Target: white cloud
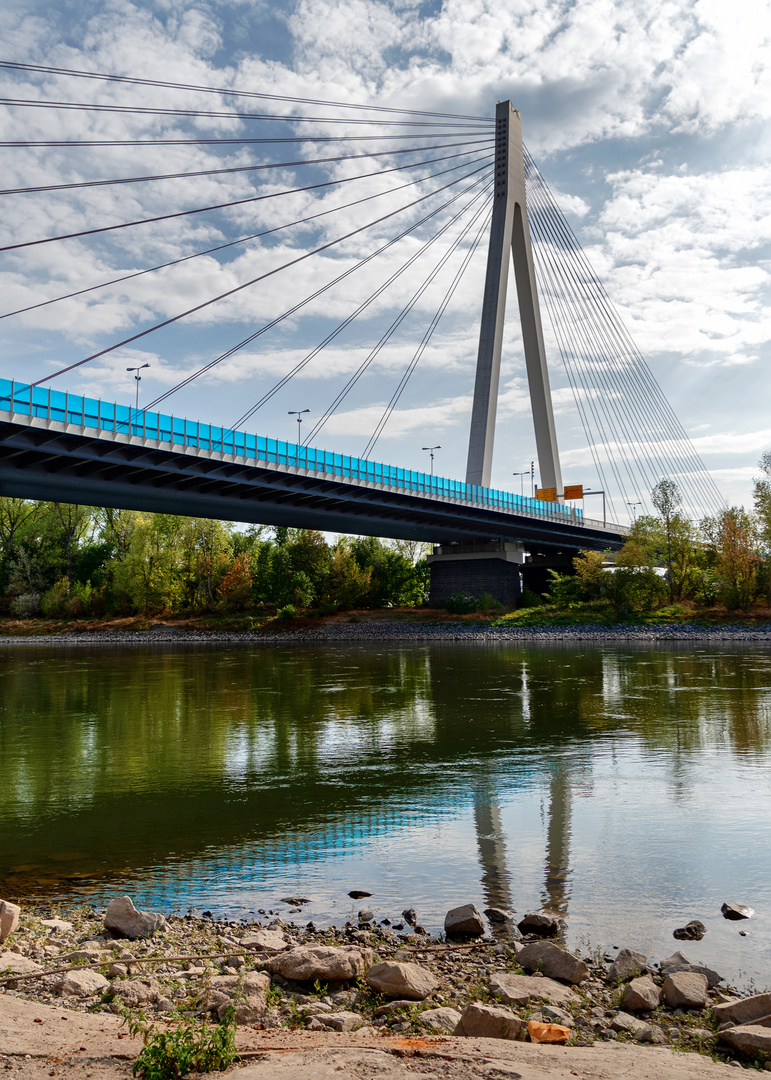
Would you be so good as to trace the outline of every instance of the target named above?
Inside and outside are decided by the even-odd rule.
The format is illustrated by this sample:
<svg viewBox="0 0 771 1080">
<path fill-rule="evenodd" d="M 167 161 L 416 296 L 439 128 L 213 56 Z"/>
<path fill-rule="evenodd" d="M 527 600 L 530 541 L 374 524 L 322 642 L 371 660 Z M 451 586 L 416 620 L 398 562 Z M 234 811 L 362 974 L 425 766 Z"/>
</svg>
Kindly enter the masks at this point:
<svg viewBox="0 0 771 1080">
<path fill-rule="evenodd" d="M 587 0 L 568 6 L 560 0 L 446 0 L 433 16 L 402 0 L 302 0 L 280 9 L 239 0 L 193 5 L 177 0 L 112 0 L 104 9 L 51 7 L 39 18 L 33 4 L 7 21 L 7 53 L 35 62 L 289 95 L 491 115 L 495 101 L 509 97 L 522 109 L 527 142 L 540 158 L 560 203 L 580 230 L 590 257 L 675 407 L 694 425 L 711 425 L 697 440 L 738 500 L 763 433 L 771 334 L 771 186 L 768 175 L 771 51 L 765 0 L 727 6 L 716 0 Z M 0 322 L 6 374 L 36 368 L 42 373 L 225 291 L 416 197 L 408 187 L 233 249 Z M 0 280 L 7 310 L 84 287 L 404 184 L 409 174 L 397 172 L 209 213 L 21 251 L 6 258 Z M 152 364 L 141 391 L 168 387 L 346 269 L 392 235 L 396 222 L 416 221 L 425 209 L 417 208 L 234 296 L 77 374 L 76 380 L 104 394 L 124 392 L 126 363 L 147 356 Z M 10 243 L 302 186 L 303 168 L 234 174 L 7 198 L 0 236 Z M 188 414 L 212 408 L 233 415 L 225 391 L 253 400 L 414 253 L 435 225 L 431 222 L 229 360 L 183 399 Z M 484 247 L 457 292 L 410 388 L 432 400 L 432 422 L 452 434 L 443 459 L 448 472 L 462 474 L 484 265 Z M 248 164 L 265 150 L 188 146 L 5 150 L 6 187 Z M 3 139 L 124 139 L 255 134 L 252 121 L 2 108 Z M 0 72 L 4 94 L 231 112 L 235 100 L 226 96 Z M 306 369 L 304 386 L 313 396 L 347 379 L 429 270 L 430 254 Z M 531 458 L 532 442 L 518 328 L 509 324 L 505 338 L 498 457 Z M 448 285 L 449 276 L 429 288 L 402 331 L 372 365 L 369 399 L 386 401 Z M 564 373 L 552 362 L 552 385 L 565 461 L 586 460 L 581 429 Z M 357 402 L 329 423 L 336 439 L 360 438 L 378 407 Z M 313 180 L 336 179 L 382 168 L 383 158 L 363 158 L 314 169 Z M 273 17 L 281 18 L 289 51 L 281 56 L 263 48 L 259 30 Z M 411 433 L 421 411 L 409 399 L 387 431 Z M 361 143 L 303 145 L 303 156 L 354 154 Z M 724 452 L 749 458 L 726 471 L 719 463 Z M 287 143 L 275 161 L 300 157 L 300 145 Z M 330 127 L 319 121 L 302 129 L 309 135 L 328 136 Z M 292 104 L 272 102 L 269 109 L 286 116 Z M 375 123 L 355 128 L 357 135 L 382 131 Z"/>
</svg>

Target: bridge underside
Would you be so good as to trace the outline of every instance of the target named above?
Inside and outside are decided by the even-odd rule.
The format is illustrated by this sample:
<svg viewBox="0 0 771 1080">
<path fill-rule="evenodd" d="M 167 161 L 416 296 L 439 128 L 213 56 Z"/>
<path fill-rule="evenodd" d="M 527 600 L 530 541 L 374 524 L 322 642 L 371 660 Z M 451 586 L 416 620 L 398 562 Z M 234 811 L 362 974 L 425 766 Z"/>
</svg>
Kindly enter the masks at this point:
<svg viewBox="0 0 771 1080">
<path fill-rule="evenodd" d="M 61 425 L 18 416 L 0 421 L 0 495 L 293 527 L 442 543 L 483 541 L 494 539 L 521 541 L 532 551 L 569 554 L 581 548 L 603 549 L 620 547 L 623 539 L 612 532 L 527 516 L 425 495 L 409 494 L 383 486 L 342 478 L 321 476 L 291 467 L 252 465 L 232 456 L 184 447 L 163 447 L 156 442 L 102 432 L 98 438 Z"/>
</svg>

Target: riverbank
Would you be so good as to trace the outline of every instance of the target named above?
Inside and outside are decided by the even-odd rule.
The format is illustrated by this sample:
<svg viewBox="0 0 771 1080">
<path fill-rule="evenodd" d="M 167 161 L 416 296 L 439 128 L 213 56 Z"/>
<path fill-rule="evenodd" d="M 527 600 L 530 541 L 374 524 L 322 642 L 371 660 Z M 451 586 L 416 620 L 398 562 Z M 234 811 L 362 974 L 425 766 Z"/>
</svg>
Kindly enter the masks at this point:
<svg viewBox="0 0 771 1080">
<path fill-rule="evenodd" d="M 23 904 L 20 923 L 0 949 L 0 1064 L 9 1080 L 49 1075 L 124 1077 L 141 1046 L 120 1025 L 120 1015 L 142 1011 L 159 1031 L 202 1019 L 214 1024 L 236 1008 L 237 1048 L 249 1066 L 240 1077 L 263 1077 L 276 1049 L 297 1054 L 294 1077 L 333 1075 L 336 1058 L 328 1049 L 364 1052 L 364 1061 L 344 1074 L 359 1077 L 392 1075 L 384 1067 L 408 1057 L 412 1067 L 393 1076 L 533 1077 L 604 1076 L 629 1077 L 659 1076 L 693 1078 L 723 1075 L 715 1061 L 762 1068 L 768 1055 L 741 1049 L 733 1009 L 749 1010 L 753 999 L 737 1007 L 738 991 L 705 965 L 691 965 L 682 951 L 656 961 L 629 950 L 573 955 L 547 939 L 522 933 L 505 912 L 487 911 L 483 937 L 441 940 L 422 932 L 411 911 L 396 924 L 386 919 L 377 924 L 363 906 L 357 922 L 320 929 L 302 920 L 303 897 L 296 898 L 292 923 L 267 910 L 259 922 L 222 921 L 190 914 L 162 920 L 152 939 L 116 939 L 106 931 L 104 910 Z M 559 1047 L 536 1043 L 541 1024 L 561 1033 Z M 458 1068 L 435 1071 L 437 1059 L 458 1063 Z M 755 1031 L 771 1046 L 771 1028 L 758 1026 Z M 60 1040 L 58 1052 L 46 1039 Z"/>
<path fill-rule="evenodd" d="M 368 643 L 373 641 L 415 643 L 461 641 L 494 643 L 551 641 L 622 642 L 748 642 L 771 643 L 771 622 L 730 621 L 706 623 L 701 621 L 648 623 L 621 622 L 613 624 L 579 622 L 545 621 L 536 625 L 498 624 L 494 621 L 446 616 L 389 618 L 387 614 L 362 612 L 336 618 L 313 620 L 301 619 L 254 629 L 234 629 L 192 619 L 131 619 L 113 620 L 98 624 L 93 622 L 56 624 L 34 620 L 0 622 L 0 645 L 61 645 L 232 644 L 267 645 Z"/>
</svg>

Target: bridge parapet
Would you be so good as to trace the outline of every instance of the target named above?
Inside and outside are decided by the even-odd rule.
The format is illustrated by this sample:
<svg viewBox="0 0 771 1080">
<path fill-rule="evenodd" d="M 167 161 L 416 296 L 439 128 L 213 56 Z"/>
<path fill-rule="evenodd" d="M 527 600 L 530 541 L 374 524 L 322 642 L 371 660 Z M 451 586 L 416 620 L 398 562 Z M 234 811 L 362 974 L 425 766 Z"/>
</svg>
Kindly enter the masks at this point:
<svg viewBox="0 0 771 1080">
<path fill-rule="evenodd" d="M 584 521 L 582 510 L 494 489 L 334 452 L 296 444 L 162 413 L 135 409 L 103 400 L 0 379 L 0 410 L 14 416 L 44 421 L 48 425 L 93 434 L 98 438 L 139 441 L 144 445 L 154 444 L 230 457 L 264 467 L 343 479 L 359 484 L 421 495 L 440 500 L 499 510 L 529 517 L 581 526 Z"/>
</svg>

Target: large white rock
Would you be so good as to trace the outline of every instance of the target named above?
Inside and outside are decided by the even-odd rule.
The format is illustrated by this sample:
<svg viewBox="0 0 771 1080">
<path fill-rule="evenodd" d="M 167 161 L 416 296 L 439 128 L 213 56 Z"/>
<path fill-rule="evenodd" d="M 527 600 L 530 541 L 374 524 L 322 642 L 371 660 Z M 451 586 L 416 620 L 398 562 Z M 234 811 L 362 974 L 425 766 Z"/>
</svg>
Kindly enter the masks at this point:
<svg viewBox="0 0 771 1080">
<path fill-rule="evenodd" d="M 255 951 L 277 951 L 285 948 L 287 944 L 286 939 L 283 934 L 278 931 L 266 930 L 260 930 L 255 932 L 249 932 L 241 938 L 240 943 L 242 947 Z"/>
<path fill-rule="evenodd" d="M 473 904 L 468 904 L 450 910 L 446 915 L 444 925 L 445 933 L 450 936 L 457 935 L 469 935 L 478 936 L 484 934 L 486 926 L 483 916 L 477 907 Z"/>
<path fill-rule="evenodd" d="M 713 1015 L 720 1025 L 728 1021 L 738 1025 L 751 1024 L 771 1014 L 771 993 L 765 993 L 716 1005 L 713 1010 Z M 2 966 L 2 957 L 0 957 L 0 970 Z"/>
<path fill-rule="evenodd" d="M 110 984 L 107 979 L 95 971 L 87 970 L 75 970 L 65 974 L 55 987 L 56 992 L 62 996 L 71 996 L 81 998 L 88 998 L 107 990 Z"/>
<path fill-rule="evenodd" d="M 524 1037 L 527 1027 L 526 1023 L 511 1010 L 500 1006 L 491 1006 L 475 1003 L 468 1006 L 463 1013 L 454 1031 L 455 1036 L 504 1039 L 515 1040 Z"/>
<path fill-rule="evenodd" d="M 568 1005 L 579 999 L 577 994 L 566 986 L 550 978 L 544 977 L 523 976 L 503 971 L 490 974 L 490 990 L 503 1004 L 516 1007 L 525 1005 L 532 1000 L 543 1000 L 553 1005 Z"/>
<path fill-rule="evenodd" d="M 666 1003 L 670 1008 L 693 1009 L 704 1009 L 707 1004 L 708 981 L 705 975 L 693 972 L 676 972 L 666 976 L 663 988 L 663 993 Z"/>
<path fill-rule="evenodd" d="M 374 956 L 371 950 L 352 946 L 299 946 L 271 958 L 267 963 L 268 970 L 287 979 L 302 982 L 318 979 L 323 982 L 338 981 L 345 981 L 359 978 L 372 963 Z"/>
<path fill-rule="evenodd" d="M 720 1040 L 739 1052 L 748 1055 L 753 1055 L 762 1052 L 771 1055 L 771 1027 L 752 1024 L 753 1025 L 738 1025 L 721 1032 L 719 1036 Z"/>
<path fill-rule="evenodd" d="M 149 1004 L 156 1004 L 162 996 L 161 989 L 156 979 L 152 978 L 137 978 L 135 979 L 117 981 L 111 984 L 110 989 L 113 997 L 127 1007 L 134 1008 Z"/>
<path fill-rule="evenodd" d="M 7 974 L 10 975 L 25 975 L 38 973 L 43 970 L 42 966 L 33 961 L 28 958 L 12 952 L 7 951 L 0 953 L 0 978 Z"/>
<path fill-rule="evenodd" d="M 608 981 L 628 981 L 643 974 L 647 963 L 647 957 L 640 953 L 625 948 L 620 950 L 608 971 Z"/>
<path fill-rule="evenodd" d="M 630 1012 L 651 1011 L 657 1008 L 660 1003 L 660 989 L 648 975 L 631 980 L 626 986 L 622 1000 L 622 1008 Z"/>
<path fill-rule="evenodd" d="M 364 1024 L 364 1019 L 358 1014 L 347 1011 L 318 1015 L 315 1019 L 329 1029 L 341 1032 L 351 1032 L 360 1027 Z"/>
<path fill-rule="evenodd" d="M 51 919 L 44 919 L 40 920 L 41 924 L 42 925 L 48 928 L 55 934 L 64 934 L 70 932 L 73 928 L 73 924 L 70 922 L 56 918 Z"/>
<path fill-rule="evenodd" d="M 389 998 L 411 1000 L 424 1000 L 438 985 L 437 979 L 425 968 L 417 964 L 405 962 L 392 962 L 388 961 L 373 966 L 368 972 L 366 981 L 371 988 Z"/>
<path fill-rule="evenodd" d="M 104 920 L 105 929 L 115 937 L 123 937 L 132 940 L 152 937 L 156 932 L 168 929 L 168 923 L 162 914 L 143 911 L 137 909 L 130 897 L 124 896 L 110 901 L 106 910 Z"/>
<path fill-rule="evenodd" d="M 20 915 L 20 907 L 8 901 L 0 900 L 0 944 L 4 943 L 16 929 L 18 926 Z"/>
<path fill-rule="evenodd" d="M 577 985 L 589 978 L 590 972 L 588 966 L 570 953 L 548 940 L 529 943 L 517 956 L 517 963 L 529 971 L 540 971 L 547 977 Z"/>
<path fill-rule="evenodd" d="M 440 1007 L 432 1009 L 425 1010 L 418 1015 L 421 1023 L 431 1030 L 440 1033 L 452 1034 L 456 1028 L 461 1018 L 461 1013 L 455 1009 L 448 1007 Z"/>
</svg>

